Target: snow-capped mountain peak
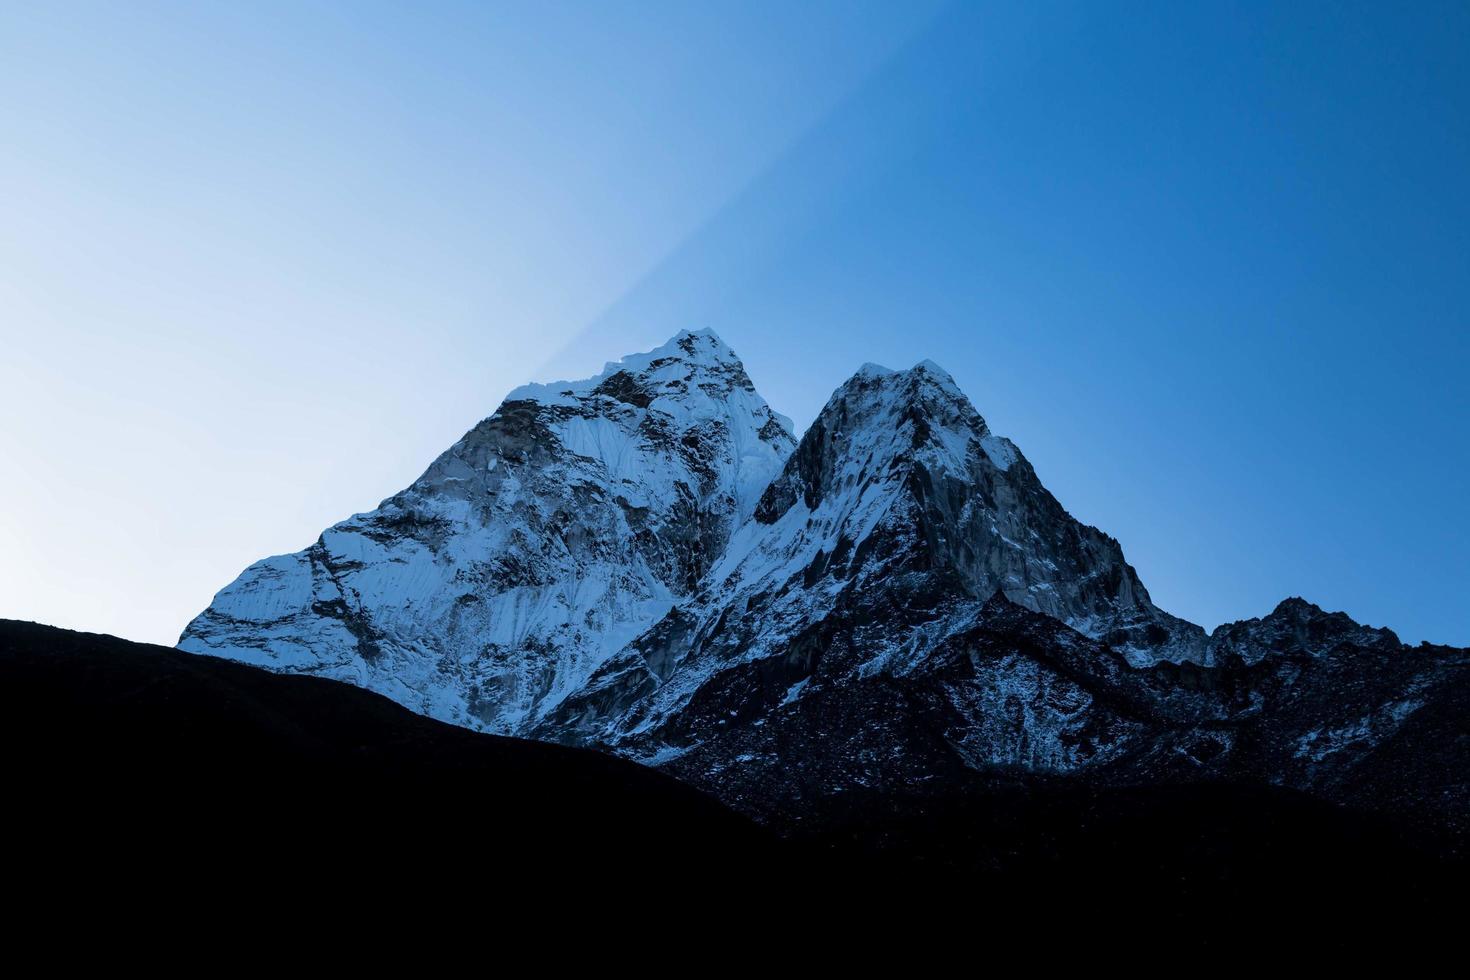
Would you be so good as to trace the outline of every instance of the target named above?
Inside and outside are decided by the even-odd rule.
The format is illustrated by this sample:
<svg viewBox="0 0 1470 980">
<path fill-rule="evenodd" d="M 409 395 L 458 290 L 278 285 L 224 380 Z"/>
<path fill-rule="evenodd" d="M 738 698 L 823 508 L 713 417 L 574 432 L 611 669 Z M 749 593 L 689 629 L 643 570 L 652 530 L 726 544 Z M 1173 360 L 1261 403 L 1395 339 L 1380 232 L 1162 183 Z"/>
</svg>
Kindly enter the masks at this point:
<svg viewBox="0 0 1470 980">
<path fill-rule="evenodd" d="M 711 414 L 711 397 L 736 389 L 754 394 L 754 388 L 735 352 L 709 328 L 695 331 L 683 331 L 664 344 L 647 352 L 629 355 L 616 362 L 608 362 L 599 374 L 588 379 L 522 385 L 507 395 L 506 402 L 532 400 L 547 404 L 567 404 L 598 395 L 679 415 Z"/>
<path fill-rule="evenodd" d="M 1004 447 L 989 434 L 988 427 L 946 371 L 927 360 L 906 371 L 895 371 L 873 364 L 866 364 L 836 390 L 804 436 L 791 465 L 765 494 L 756 519 L 770 524 L 796 492 L 814 509 L 824 495 L 893 473 L 900 460 L 921 459 L 929 466 L 944 469 L 961 468 L 973 445 L 989 438 L 1000 453 Z"/>
<path fill-rule="evenodd" d="M 430 466 L 410 488 L 328 530 L 304 552 L 258 561 L 186 628 L 179 646 L 284 670 L 321 674 L 357 683 L 443 720 L 498 731 L 516 731 L 580 686 L 601 663 L 688 594 L 720 555 L 794 445 L 789 422 L 769 409 L 731 349 L 710 331 L 682 333 L 653 351 L 624 358 L 588 380 L 521 387 Z"/>
</svg>

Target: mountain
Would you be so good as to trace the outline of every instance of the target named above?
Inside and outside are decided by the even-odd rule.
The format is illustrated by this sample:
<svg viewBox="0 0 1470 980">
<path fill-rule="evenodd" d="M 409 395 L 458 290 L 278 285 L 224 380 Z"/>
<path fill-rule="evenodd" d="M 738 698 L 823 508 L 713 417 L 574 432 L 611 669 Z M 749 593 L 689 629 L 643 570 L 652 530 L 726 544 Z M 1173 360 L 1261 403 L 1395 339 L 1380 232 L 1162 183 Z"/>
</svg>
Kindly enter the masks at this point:
<svg viewBox="0 0 1470 980">
<path fill-rule="evenodd" d="M 732 351 L 708 331 L 681 334 L 657 350 L 623 359 L 589 380 L 522 387 L 432 464 L 414 484 L 370 511 L 333 526 L 302 552 L 264 559 L 244 571 L 184 631 L 178 647 L 280 670 L 334 678 L 374 690 L 430 717 L 503 734 L 521 731 L 582 684 L 602 663 L 696 588 L 794 447 L 789 421 L 769 410 Z"/>
<path fill-rule="evenodd" d="M 356 682 L 426 714 L 468 726 L 611 751 L 661 769 L 786 834 L 823 834 L 865 819 L 864 810 L 925 814 L 933 801 L 991 799 L 1018 786 L 1071 799 L 1151 787 L 1257 786 L 1374 813 L 1461 850 L 1470 834 L 1470 650 L 1404 645 L 1394 635 L 1292 598 L 1267 616 L 1206 631 L 1157 608 L 1115 539 L 1074 519 L 1045 488 L 1018 447 L 993 433 L 950 376 L 927 360 L 901 373 L 867 364 L 837 390 L 799 441 L 759 397 L 734 354 L 711 333 L 684 334 L 652 353 L 630 357 L 589 381 L 520 388 L 404 493 L 326 532 L 312 549 L 252 566 L 185 630 L 181 648 Z"/>
</svg>

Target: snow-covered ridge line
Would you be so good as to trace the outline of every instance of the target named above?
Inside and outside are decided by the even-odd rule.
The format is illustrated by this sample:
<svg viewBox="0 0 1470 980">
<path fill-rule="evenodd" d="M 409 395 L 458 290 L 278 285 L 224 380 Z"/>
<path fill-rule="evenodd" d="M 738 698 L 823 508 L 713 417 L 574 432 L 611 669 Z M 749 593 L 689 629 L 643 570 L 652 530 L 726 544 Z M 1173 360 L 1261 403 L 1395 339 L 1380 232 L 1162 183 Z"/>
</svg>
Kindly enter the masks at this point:
<svg viewBox="0 0 1470 980">
<path fill-rule="evenodd" d="M 682 331 L 662 345 L 646 352 L 627 355 L 615 362 L 607 362 L 600 373 L 589 378 L 520 385 L 507 394 L 505 402 L 532 400 L 554 405 L 570 405 L 595 393 L 617 375 L 626 374 L 655 382 L 676 379 L 690 367 L 737 371 L 744 376 L 744 368 L 735 352 L 710 328 Z M 675 399 L 652 406 L 677 412 L 681 407 Z M 772 411 L 772 415 L 791 433 L 794 424 L 785 416 Z M 746 391 L 755 391 L 746 378 Z"/>
</svg>

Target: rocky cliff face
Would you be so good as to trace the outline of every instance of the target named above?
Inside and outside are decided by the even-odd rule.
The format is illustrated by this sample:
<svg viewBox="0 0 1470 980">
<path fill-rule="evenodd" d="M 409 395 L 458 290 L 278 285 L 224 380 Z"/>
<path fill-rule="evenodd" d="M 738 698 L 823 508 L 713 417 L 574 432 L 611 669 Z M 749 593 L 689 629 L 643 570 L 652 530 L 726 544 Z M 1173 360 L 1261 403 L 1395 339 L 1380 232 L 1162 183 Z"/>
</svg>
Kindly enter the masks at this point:
<svg viewBox="0 0 1470 980">
<path fill-rule="evenodd" d="M 327 531 L 310 549 L 253 565 L 186 629 L 181 648 L 360 683 L 427 714 L 463 725 L 612 750 L 665 769 L 762 819 L 800 824 L 846 794 L 946 794 L 986 779 L 1063 779 L 1122 785 L 1224 779 L 1272 783 L 1470 833 L 1470 651 L 1401 645 L 1395 636 L 1292 598 L 1267 616 L 1206 631 L 1157 609 L 1115 539 L 1070 517 L 1014 444 L 994 434 L 945 372 L 927 361 L 901 373 L 867 365 L 837 391 L 799 442 L 759 397 L 733 353 L 711 334 L 686 334 L 582 382 L 522 388 L 443 456 L 407 491 Z"/>
<path fill-rule="evenodd" d="M 499 732 L 517 732 L 581 685 L 600 664 L 693 591 L 795 445 L 788 423 L 761 400 L 736 356 L 713 333 L 683 333 L 662 348 L 609 365 L 601 375 L 585 381 L 523 387 L 432 464 L 411 488 L 327 530 L 304 552 L 264 559 L 249 568 L 185 629 L 179 647 L 288 671 L 324 675 L 370 688 L 437 719 Z"/>
</svg>

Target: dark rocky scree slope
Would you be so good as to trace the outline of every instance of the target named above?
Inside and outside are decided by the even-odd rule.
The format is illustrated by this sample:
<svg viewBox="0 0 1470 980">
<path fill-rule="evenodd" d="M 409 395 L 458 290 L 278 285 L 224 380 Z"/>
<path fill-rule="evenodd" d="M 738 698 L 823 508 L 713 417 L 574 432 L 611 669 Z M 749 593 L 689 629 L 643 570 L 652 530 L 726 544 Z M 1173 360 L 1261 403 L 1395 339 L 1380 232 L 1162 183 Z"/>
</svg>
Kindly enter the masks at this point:
<svg viewBox="0 0 1470 980">
<path fill-rule="evenodd" d="M 928 361 L 900 373 L 867 365 L 838 390 L 795 448 L 728 348 L 710 334 L 687 334 L 585 382 L 522 389 L 405 493 L 323 535 L 336 571 L 323 577 L 309 553 L 257 563 L 188 628 L 182 648 L 361 683 L 428 714 L 476 727 L 609 750 L 663 769 L 765 822 L 801 833 L 827 833 L 881 798 L 894 813 L 1015 784 L 1089 794 L 1140 786 L 1250 784 L 1302 792 L 1327 803 L 1372 811 L 1461 851 L 1470 817 L 1470 651 L 1428 646 L 1407 649 L 1394 635 L 1290 599 L 1266 617 L 1205 631 L 1156 608 L 1116 540 L 1070 517 L 1015 445 L 993 433 L 946 373 Z"/>
<path fill-rule="evenodd" d="M 1313 946 L 1352 948 L 1395 924 L 1433 938 L 1460 913 L 1459 868 L 1389 822 L 1284 789 L 1217 782 L 1118 787 L 1046 778 L 952 781 L 920 798 L 879 788 L 825 796 L 821 824 L 783 839 L 669 777 L 605 754 L 477 733 L 413 714 L 377 695 L 334 681 L 280 675 L 218 659 L 26 623 L 0 621 L 0 735 L 5 745 L 10 890 L 65 924 L 92 906 L 117 926 L 138 916 L 180 928 L 194 916 L 272 931 L 286 922 L 440 936 L 450 929 L 495 935 L 509 907 L 531 920 L 647 929 L 715 912 L 800 908 L 804 925 L 867 922 L 881 908 L 888 928 L 919 926 L 934 944 L 936 927 L 955 924 L 964 943 L 1064 931 L 1073 938 L 1096 929 L 1142 929 L 1150 949 L 1172 944 L 1233 948 L 1246 925 L 1259 938 L 1321 925 Z"/>
</svg>

